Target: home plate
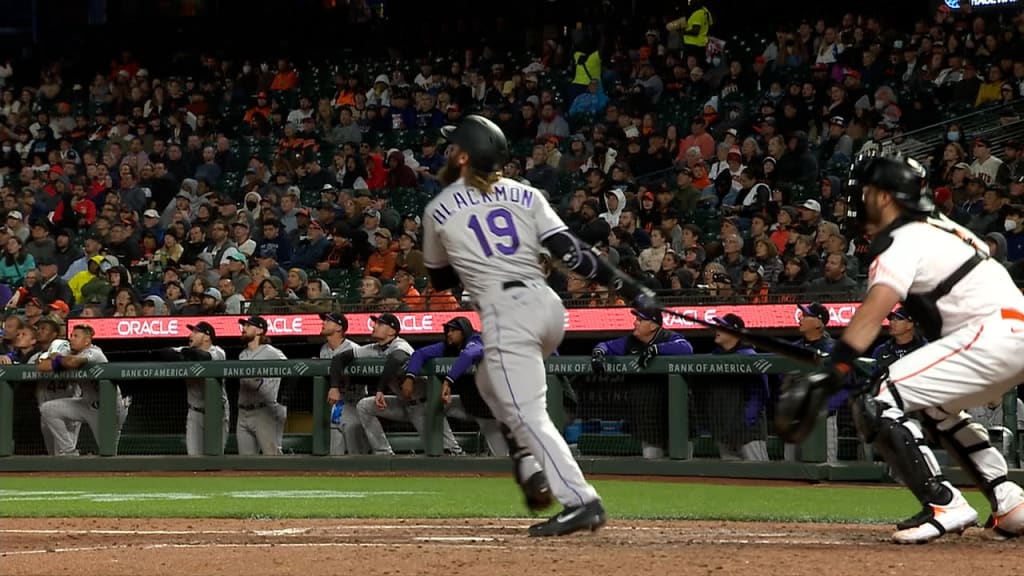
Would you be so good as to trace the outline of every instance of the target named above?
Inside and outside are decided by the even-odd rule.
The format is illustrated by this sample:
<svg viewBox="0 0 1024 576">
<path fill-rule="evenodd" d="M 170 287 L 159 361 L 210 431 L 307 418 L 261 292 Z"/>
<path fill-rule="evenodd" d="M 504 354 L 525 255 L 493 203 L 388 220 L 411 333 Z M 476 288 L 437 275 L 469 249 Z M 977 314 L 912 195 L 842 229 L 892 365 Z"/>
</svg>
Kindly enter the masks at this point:
<svg viewBox="0 0 1024 576">
<path fill-rule="evenodd" d="M 466 537 L 454 536 L 449 537 L 415 537 L 414 540 L 421 542 L 492 542 L 496 540 L 496 538 L 490 537 L 474 537 L 470 536 Z"/>
</svg>

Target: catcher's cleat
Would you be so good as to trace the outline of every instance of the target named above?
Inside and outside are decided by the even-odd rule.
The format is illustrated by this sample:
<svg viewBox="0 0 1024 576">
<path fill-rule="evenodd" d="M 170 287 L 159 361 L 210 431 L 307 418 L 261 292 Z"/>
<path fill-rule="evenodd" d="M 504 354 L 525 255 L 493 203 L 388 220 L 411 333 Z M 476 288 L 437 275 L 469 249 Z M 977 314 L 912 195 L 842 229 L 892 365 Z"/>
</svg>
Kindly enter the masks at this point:
<svg viewBox="0 0 1024 576">
<path fill-rule="evenodd" d="M 528 533 L 530 537 L 539 537 L 562 536 L 585 530 L 596 531 L 607 523 L 606 513 L 600 500 L 596 500 L 580 506 L 568 507 L 546 521 L 530 526 Z"/>
<path fill-rule="evenodd" d="M 533 512 L 538 512 L 548 508 L 553 504 L 553 499 L 550 487 L 543 471 L 539 471 L 530 476 L 525 482 L 520 483 L 520 487 L 524 495 L 526 505 L 529 510 Z"/>
<path fill-rule="evenodd" d="M 956 533 L 961 534 L 968 528 L 976 525 L 978 517 L 977 513 L 968 503 L 961 494 L 957 493 L 949 504 L 943 505 L 930 504 L 933 516 L 921 525 L 895 532 L 892 537 L 893 541 L 900 544 L 923 544 L 936 539 L 947 533 Z"/>
<path fill-rule="evenodd" d="M 921 509 L 918 513 L 911 517 L 898 522 L 896 525 L 897 530 L 906 530 L 920 526 L 934 518 L 934 514 L 933 509 L 929 506 Z"/>
</svg>

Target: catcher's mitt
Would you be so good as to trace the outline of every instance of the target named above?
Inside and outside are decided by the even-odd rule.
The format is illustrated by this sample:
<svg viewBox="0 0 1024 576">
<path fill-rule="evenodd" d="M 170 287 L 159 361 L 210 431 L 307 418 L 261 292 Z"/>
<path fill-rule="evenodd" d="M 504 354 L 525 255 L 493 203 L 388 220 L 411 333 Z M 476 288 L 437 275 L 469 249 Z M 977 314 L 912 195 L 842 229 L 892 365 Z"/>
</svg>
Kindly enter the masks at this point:
<svg viewBox="0 0 1024 576">
<path fill-rule="evenodd" d="M 801 443 L 809 436 L 827 403 L 830 393 L 830 375 L 826 372 L 803 373 L 795 372 L 786 375 L 783 380 L 775 414 L 775 425 L 778 436 L 788 443 Z"/>
</svg>

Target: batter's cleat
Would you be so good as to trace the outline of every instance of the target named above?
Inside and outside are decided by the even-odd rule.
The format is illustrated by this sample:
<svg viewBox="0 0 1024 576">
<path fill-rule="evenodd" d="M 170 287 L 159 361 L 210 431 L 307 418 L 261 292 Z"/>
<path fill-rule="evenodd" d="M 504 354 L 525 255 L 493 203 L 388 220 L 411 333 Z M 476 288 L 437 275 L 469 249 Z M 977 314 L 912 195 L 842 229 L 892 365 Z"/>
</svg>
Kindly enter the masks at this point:
<svg viewBox="0 0 1024 576">
<path fill-rule="evenodd" d="M 1000 541 L 1010 540 L 1024 535 L 1024 503 L 1021 503 L 1007 513 L 1000 515 L 990 515 L 985 525 L 985 537 L 991 540 Z"/>
<path fill-rule="evenodd" d="M 918 527 L 934 518 L 934 514 L 933 509 L 929 506 L 922 508 L 918 513 L 911 517 L 898 522 L 896 525 L 897 530 L 902 531 Z"/>
<path fill-rule="evenodd" d="M 534 474 L 524 482 L 520 486 L 525 498 L 525 502 L 528 509 L 532 512 L 538 512 L 549 508 L 554 502 L 549 484 L 543 471 L 539 471 Z"/>
<path fill-rule="evenodd" d="M 899 544 L 923 544 L 936 539 L 947 533 L 954 533 L 961 534 L 968 528 L 976 525 L 978 517 L 977 513 L 958 492 L 951 503 L 944 505 L 929 505 L 932 510 L 932 517 L 919 526 L 897 531 L 892 536 L 893 541 Z"/>
<path fill-rule="evenodd" d="M 607 523 L 606 513 L 600 500 L 596 500 L 580 506 L 566 507 L 563 511 L 546 521 L 530 526 L 528 533 L 530 537 L 539 537 L 562 536 L 585 530 L 596 531 Z"/>
</svg>

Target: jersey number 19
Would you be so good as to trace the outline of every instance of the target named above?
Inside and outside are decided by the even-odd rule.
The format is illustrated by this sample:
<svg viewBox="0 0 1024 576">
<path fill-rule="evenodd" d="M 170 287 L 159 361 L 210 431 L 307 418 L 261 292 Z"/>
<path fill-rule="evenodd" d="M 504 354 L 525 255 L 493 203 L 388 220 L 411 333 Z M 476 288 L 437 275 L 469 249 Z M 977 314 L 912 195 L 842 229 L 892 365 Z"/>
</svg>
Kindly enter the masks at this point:
<svg viewBox="0 0 1024 576">
<path fill-rule="evenodd" d="M 519 238 L 511 212 L 505 208 L 497 208 L 487 213 L 484 219 L 487 231 L 476 214 L 472 215 L 468 222 L 468 226 L 472 230 L 480 244 L 484 254 L 488 258 L 494 256 L 494 250 L 505 256 L 514 254 L 520 246 Z M 491 241 L 488 232 L 495 237 L 495 242 Z"/>
</svg>

